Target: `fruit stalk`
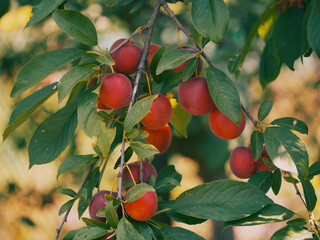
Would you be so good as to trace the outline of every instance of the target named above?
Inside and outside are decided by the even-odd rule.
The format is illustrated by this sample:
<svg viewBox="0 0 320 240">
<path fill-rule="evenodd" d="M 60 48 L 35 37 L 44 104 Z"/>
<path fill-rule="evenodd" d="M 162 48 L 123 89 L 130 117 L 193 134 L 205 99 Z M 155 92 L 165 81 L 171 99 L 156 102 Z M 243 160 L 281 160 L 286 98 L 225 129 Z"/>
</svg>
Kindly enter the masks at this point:
<svg viewBox="0 0 320 240">
<path fill-rule="evenodd" d="M 161 0 L 158 0 L 156 4 L 155 5 L 153 12 L 149 20 L 146 25 L 148 28 L 147 36 L 145 42 L 141 57 L 138 65 L 134 83 L 134 85 L 132 93 L 132 97 L 129 104 L 128 111 L 128 112 L 131 110 L 135 97 L 138 87 L 142 72 L 144 71 L 144 66 L 147 58 L 153 30 L 153 27 L 158 14 L 160 8 L 160 4 Z M 124 132 L 122 142 L 121 153 L 121 157 L 120 168 L 118 176 L 119 176 L 118 189 L 118 194 L 117 198 L 121 200 L 122 181 L 122 177 L 124 164 L 125 142 L 125 130 Z"/>
</svg>

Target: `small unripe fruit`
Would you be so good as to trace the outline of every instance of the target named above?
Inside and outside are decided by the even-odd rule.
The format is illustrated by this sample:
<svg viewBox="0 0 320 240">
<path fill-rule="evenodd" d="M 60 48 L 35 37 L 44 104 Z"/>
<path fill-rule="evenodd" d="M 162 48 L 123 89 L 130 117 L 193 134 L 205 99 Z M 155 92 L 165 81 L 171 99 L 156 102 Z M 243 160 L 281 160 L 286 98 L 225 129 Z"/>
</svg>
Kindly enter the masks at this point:
<svg viewBox="0 0 320 240">
<path fill-rule="evenodd" d="M 146 161 L 143 161 L 143 182 L 148 183 L 151 176 L 152 174 L 155 178 L 156 179 L 157 177 L 157 172 L 153 165 L 150 163 Z M 138 162 L 134 162 L 127 165 L 129 167 L 135 182 L 135 183 L 139 183 L 140 181 L 140 166 Z M 132 178 L 127 167 L 125 167 L 123 171 L 123 182 L 127 181 L 128 180 L 132 180 Z"/>
<path fill-rule="evenodd" d="M 104 105 L 112 109 L 120 109 L 122 108 L 129 103 L 132 95 L 132 85 L 129 79 L 124 75 L 120 73 L 111 73 L 113 74 L 108 74 L 104 76 L 101 80 L 102 80 L 102 84 L 100 88 L 100 92 L 99 96 Z"/>
<path fill-rule="evenodd" d="M 258 171 L 262 163 L 262 158 L 259 158 L 259 159 L 255 161 L 250 147 L 239 146 L 233 150 L 230 156 L 229 163 L 231 170 L 236 177 L 241 178 L 249 178 Z"/>
<path fill-rule="evenodd" d="M 243 131 L 245 127 L 246 121 L 245 115 L 243 111 L 241 112 L 242 116 L 241 121 L 239 125 L 236 124 L 216 108 L 210 113 L 209 118 L 209 125 L 212 132 L 218 137 L 224 139 L 233 139 L 238 137 Z"/>
<path fill-rule="evenodd" d="M 205 77 L 194 77 L 181 83 L 179 87 L 178 94 L 178 98 L 179 102 L 184 110 L 189 113 L 195 115 L 205 115 L 211 112 L 215 107 L 215 105 L 211 97 L 207 84 Z"/>
<path fill-rule="evenodd" d="M 125 210 L 130 217 L 137 221 L 146 221 L 152 218 L 154 215 L 156 211 L 158 203 L 158 199 L 156 194 L 157 193 L 149 191 L 151 192 L 145 192 L 143 196 L 136 200 L 132 202 L 125 202 L 124 205 Z M 125 196 L 125 201 L 126 199 L 126 194 Z M 128 192 L 131 190 L 130 188 Z"/>
<path fill-rule="evenodd" d="M 101 97 L 97 97 L 97 109 L 102 110 L 110 110 L 110 108 L 104 105 L 100 98 Z"/>
<path fill-rule="evenodd" d="M 104 196 L 107 194 L 108 195 L 110 195 L 110 192 L 106 190 L 102 190 L 102 191 L 97 192 L 92 198 L 90 201 L 89 208 L 89 212 L 90 218 L 101 222 L 106 222 L 106 218 L 96 216 L 96 215 L 100 209 L 104 208 L 108 202 L 105 198 Z M 117 197 L 117 195 L 114 191 L 112 194 L 113 197 Z"/>
<path fill-rule="evenodd" d="M 141 55 L 141 50 L 136 44 L 132 42 L 133 43 L 127 43 L 112 54 L 112 57 L 115 63 L 115 65 L 113 65 L 113 69 L 117 72 L 129 75 L 135 72 L 138 66 Z M 112 51 L 122 43 L 126 39 L 119 39 L 111 46 L 110 51 Z"/>
<path fill-rule="evenodd" d="M 157 130 L 161 128 L 169 122 L 172 114 L 172 107 L 170 102 L 167 97 L 161 94 L 158 94 L 157 98 L 153 100 L 150 110 L 147 114 L 141 121 L 142 124 L 147 128 L 153 130 Z"/>
<path fill-rule="evenodd" d="M 160 154 L 164 153 L 169 147 L 171 143 L 172 138 L 172 134 L 170 126 L 167 123 L 165 126 L 158 130 L 151 130 L 147 128 L 143 127 L 141 129 L 147 132 L 150 135 L 146 138 L 142 140 L 144 140 L 150 144 L 154 146 L 159 150 Z"/>
<path fill-rule="evenodd" d="M 148 58 L 148 63 L 150 67 L 153 58 L 156 53 L 161 47 L 160 45 L 154 44 L 150 44 Z"/>
<path fill-rule="evenodd" d="M 190 60 L 188 60 L 186 61 L 177 67 L 171 70 L 174 71 L 183 71 L 186 65 Z M 198 59 L 198 65 L 196 71 L 197 74 L 195 75 L 199 75 L 202 69 L 203 63 L 201 59 L 199 57 Z M 193 53 L 196 53 L 196 50 L 190 46 L 181 46 L 181 48 L 179 48 Z"/>
</svg>

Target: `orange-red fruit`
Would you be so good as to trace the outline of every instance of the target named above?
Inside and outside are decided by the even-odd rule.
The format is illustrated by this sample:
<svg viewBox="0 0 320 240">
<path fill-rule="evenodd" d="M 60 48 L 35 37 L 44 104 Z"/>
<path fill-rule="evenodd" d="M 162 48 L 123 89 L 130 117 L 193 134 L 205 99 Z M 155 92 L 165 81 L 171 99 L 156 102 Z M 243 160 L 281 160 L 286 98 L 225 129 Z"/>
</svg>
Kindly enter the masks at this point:
<svg viewBox="0 0 320 240">
<path fill-rule="evenodd" d="M 91 198 L 89 205 L 89 212 L 90 218 L 101 222 L 106 222 L 106 218 L 96 216 L 97 212 L 102 208 L 105 207 L 108 201 L 106 200 L 104 196 L 107 194 L 108 195 L 110 195 L 110 192 L 106 190 L 103 190 L 98 192 Z M 117 195 L 116 193 L 112 193 L 112 196 L 116 197 Z"/>
<path fill-rule="evenodd" d="M 150 44 L 148 58 L 148 63 L 150 67 L 153 58 L 156 53 L 161 47 L 160 45 L 154 44 Z"/>
<path fill-rule="evenodd" d="M 184 110 L 189 113 L 195 115 L 205 115 L 211 112 L 215 107 L 215 105 L 210 95 L 205 77 L 194 77 L 181 83 L 179 87 L 178 94 L 178 98 L 179 102 Z"/>
<path fill-rule="evenodd" d="M 133 43 L 127 43 L 119 49 L 115 51 L 112 55 L 112 57 L 115 63 L 115 65 L 113 65 L 113 69 L 117 72 L 129 75 L 135 72 L 139 63 L 139 62 L 141 55 L 141 50 L 136 44 L 132 42 Z M 114 49 L 122 43 L 126 39 L 119 39 L 111 46 L 110 51 L 114 50 Z"/>
<path fill-rule="evenodd" d="M 267 166 L 264 162 L 263 160 L 262 163 L 260 170 L 259 168 L 259 171 L 273 171 L 273 169 Z M 264 144 L 263 146 L 263 150 L 261 156 L 263 158 L 269 158 L 270 160 L 270 157 L 267 152 Z"/>
<path fill-rule="evenodd" d="M 110 108 L 104 105 L 100 98 L 101 97 L 97 97 L 97 109 L 104 110 L 110 110 Z"/>
<path fill-rule="evenodd" d="M 169 147 L 171 143 L 172 138 L 172 134 L 170 126 L 167 123 L 165 126 L 158 130 L 151 130 L 145 127 L 140 128 L 149 134 L 148 138 L 142 139 L 148 142 L 149 144 L 153 145 L 158 149 L 160 153 L 158 154 L 161 154 L 166 151 Z"/>
<path fill-rule="evenodd" d="M 230 156 L 229 162 L 231 170 L 232 170 L 233 174 L 239 178 L 249 178 L 258 171 L 260 167 L 262 162 L 262 158 L 261 157 L 256 161 L 255 161 L 250 147 L 239 146 L 233 150 Z"/>
<path fill-rule="evenodd" d="M 124 206 L 125 210 L 129 216 L 135 220 L 140 221 L 146 221 L 152 218 L 156 211 L 158 203 L 158 199 L 156 194 L 157 193 L 149 191 L 151 192 L 145 192 L 143 196 L 135 201 L 131 202 L 128 202 L 124 203 Z M 129 189 L 128 193 L 131 190 Z M 126 201 L 126 197 L 125 195 L 125 199 Z"/>
<path fill-rule="evenodd" d="M 143 161 L 143 182 L 148 183 L 151 175 L 154 175 L 155 179 L 157 178 L 157 172 L 153 165 L 150 163 L 146 161 Z M 135 162 L 128 164 L 128 168 L 129 167 L 135 182 L 136 183 L 140 182 L 140 166 L 138 162 Z M 127 167 L 126 167 L 123 172 L 123 181 L 132 180 L 132 178 L 129 172 Z"/>
<path fill-rule="evenodd" d="M 141 121 L 142 124 L 149 129 L 153 130 L 157 130 L 161 128 L 169 122 L 172 114 L 172 107 L 170 102 L 167 97 L 159 93 L 157 98 L 153 100 L 150 110 L 147 114 Z"/>
<path fill-rule="evenodd" d="M 215 135 L 220 138 L 225 139 L 233 139 L 239 136 L 243 131 L 245 127 L 246 121 L 245 115 L 243 111 L 242 112 L 242 117 L 241 121 L 239 125 L 236 124 L 221 112 L 220 112 L 218 108 L 216 108 L 210 113 L 209 118 L 209 124 L 210 128 Z"/>
<path fill-rule="evenodd" d="M 174 71 L 183 71 L 188 61 L 191 61 L 189 60 L 186 61 L 177 67 L 171 70 Z M 197 75 L 199 75 L 202 69 L 203 63 L 201 59 L 199 58 L 198 58 Z M 181 46 L 181 48 L 179 48 L 193 53 L 196 53 L 196 50 L 190 46 Z"/>
<path fill-rule="evenodd" d="M 111 73 L 113 74 L 108 74 L 104 76 L 101 80 L 102 80 L 102 84 L 100 88 L 100 92 L 99 96 L 104 105 L 112 109 L 119 109 L 123 107 L 128 104 L 131 98 L 132 94 L 132 85 L 129 79 L 124 75 L 120 73 Z"/>
</svg>

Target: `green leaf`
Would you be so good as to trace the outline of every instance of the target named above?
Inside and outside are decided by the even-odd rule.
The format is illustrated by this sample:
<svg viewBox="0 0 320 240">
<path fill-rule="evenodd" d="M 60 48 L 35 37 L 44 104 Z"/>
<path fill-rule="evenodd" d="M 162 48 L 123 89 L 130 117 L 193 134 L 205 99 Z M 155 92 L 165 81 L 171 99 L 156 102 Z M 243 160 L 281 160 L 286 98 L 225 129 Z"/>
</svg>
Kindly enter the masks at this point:
<svg viewBox="0 0 320 240">
<path fill-rule="evenodd" d="M 264 207 L 264 208 L 248 217 L 241 219 L 233 221 L 225 222 L 224 227 L 225 228 L 233 226 L 247 226 L 264 224 L 268 223 L 281 222 L 290 219 L 294 214 L 295 213 L 280 205 L 276 204 L 269 204 Z"/>
<path fill-rule="evenodd" d="M 46 119 L 37 129 L 31 139 L 28 147 L 29 159 L 30 164 L 29 168 L 36 164 L 43 164 L 48 163 L 56 159 L 67 146 L 73 135 L 77 124 L 77 115 L 76 111 L 77 103 L 73 102 L 73 103 L 67 105 Z"/>
<path fill-rule="evenodd" d="M 126 135 L 127 138 L 131 140 L 141 140 L 147 138 L 149 134 L 145 131 L 143 130 L 139 130 L 135 128 L 134 128 L 130 130 Z"/>
<path fill-rule="evenodd" d="M 155 186 L 155 188 L 157 191 L 158 192 L 168 192 L 175 188 L 177 186 L 179 186 L 182 178 L 182 175 L 177 172 L 174 165 L 170 165 L 161 169 L 158 174 Z"/>
<path fill-rule="evenodd" d="M 73 61 L 81 57 L 86 54 L 85 50 L 68 48 L 69 49 L 59 49 L 43 53 L 34 57 L 28 62 L 25 64 L 18 74 L 14 85 L 11 93 L 11 97 L 15 97 L 18 96 L 26 90 L 49 75 L 68 63 Z"/>
<path fill-rule="evenodd" d="M 158 240 L 158 239 L 155 235 L 155 234 L 152 229 L 148 224 L 147 222 L 140 222 L 132 220 L 131 221 L 131 222 L 135 229 L 143 236 L 145 240 Z"/>
<path fill-rule="evenodd" d="M 238 92 L 234 84 L 226 74 L 220 70 L 216 68 L 212 69 L 213 68 L 207 68 L 207 80 L 209 91 L 214 102 L 218 109 L 231 120 L 237 124 L 240 124 L 241 120 L 241 111 L 240 97 Z"/>
<path fill-rule="evenodd" d="M 183 228 L 177 227 L 170 227 L 168 228 L 161 228 L 160 230 L 162 234 L 166 240 L 182 240 L 180 239 L 189 240 L 205 240 L 204 238 L 189 230 Z"/>
<path fill-rule="evenodd" d="M 0 2 L 0 18 L 6 13 L 8 12 L 10 5 L 10 0 L 4 0 Z"/>
<path fill-rule="evenodd" d="M 310 180 L 315 176 L 319 174 L 320 174 L 320 161 L 317 161 L 311 165 L 309 169 L 309 174 L 308 179 Z"/>
<path fill-rule="evenodd" d="M 15 108 L 12 113 L 10 118 L 9 125 L 5 130 L 3 134 L 3 140 L 4 140 L 18 127 L 27 120 L 29 116 L 33 113 L 48 99 L 57 91 L 57 83 L 53 83 L 37 91 L 20 101 Z"/>
<path fill-rule="evenodd" d="M 99 135 L 100 131 L 100 127 L 99 123 L 101 122 L 97 113 L 97 106 L 96 108 L 97 100 L 98 95 L 92 92 L 85 92 L 85 93 L 81 98 L 79 102 L 78 109 L 78 120 L 80 128 L 81 128 L 86 135 L 90 137 L 97 136 Z"/>
<path fill-rule="evenodd" d="M 68 201 L 64 204 L 63 204 L 59 210 L 59 216 L 63 214 L 65 212 L 71 207 L 72 207 L 76 199 L 72 199 Z"/>
<path fill-rule="evenodd" d="M 114 65 L 115 63 L 111 56 L 107 53 L 105 54 L 104 55 L 97 58 L 96 60 L 100 63 L 107 65 Z"/>
<path fill-rule="evenodd" d="M 99 238 L 107 234 L 108 232 L 109 231 L 103 228 L 97 227 L 85 227 L 78 231 L 74 237 L 74 240 L 91 240 Z"/>
<path fill-rule="evenodd" d="M 57 177 L 58 177 L 63 173 L 77 169 L 83 166 L 88 163 L 92 161 L 93 155 L 91 154 L 89 155 L 75 155 L 68 158 L 59 166 Z"/>
<path fill-rule="evenodd" d="M 62 194 L 69 195 L 67 196 L 73 197 L 77 195 L 77 193 L 75 191 L 71 189 L 64 188 L 62 189 L 58 189 L 58 192 Z"/>
<path fill-rule="evenodd" d="M 139 10 L 147 1 L 148 0 L 139 0 L 135 1 L 135 2 L 131 8 L 129 12 L 129 14 L 131 14 Z"/>
<path fill-rule="evenodd" d="M 282 239 L 289 240 L 302 240 L 313 239 L 312 234 L 311 232 L 299 226 L 291 225 L 289 225 L 279 230 L 272 236 L 270 240 L 284 240 Z"/>
<path fill-rule="evenodd" d="M 136 185 L 127 192 L 126 201 L 127 202 L 133 202 L 137 200 L 143 196 L 146 192 L 155 192 L 155 190 L 151 185 L 144 183 L 140 183 Z"/>
<path fill-rule="evenodd" d="M 312 212 L 314 209 L 317 201 L 317 197 L 315 193 L 315 190 L 313 186 L 309 180 L 301 180 L 301 182 L 303 189 L 304 194 L 307 206 L 308 211 Z"/>
<path fill-rule="evenodd" d="M 156 73 L 156 70 L 160 60 L 165 52 L 169 50 L 168 49 L 172 50 L 171 46 L 168 44 L 167 44 L 158 49 L 158 50 L 153 57 L 151 62 L 150 67 L 151 73 L 155 81 L 158 83 L 158 77 Z"/>
<path fill-rule="evenodd" d="M 194 57 L 195 57 L 195 53 L 190 52 L 182 49 L 169 49 L 165 52 L 164 52 L 158 64 L 156 71 L 156 75 L 158 75 L 162 73 L 163 71 L 175 68 L 176 67 L 177 67 L 186 61 Z"/>
<path fill-rule="evenodd" d="M 107 156 L 110 150 L 111 145 L 113 142 L 116 136 L 116 128 L 106 128 L 105 124 L 100 121 L 99 120 L 100 131 L 97 137 L 97 144 L 103 154 L 103 156 Z"/>
<path fill-rule="evenodd" d="M 111 200 L 110 202 L 109 200 L 105 208 L 105 215 L 107 222 L 111 227 L 116 229 L 119 222 L 118 215 L 117 217 L 117 213 L 114 207 L 113 201 Z"/>
<path fill-rule="evenodd" d="M 299 183 L 299 180 L 296 179 L 292 177 L 286 177 L 285 175 L 284 179 L 286 182 L 295 184 Z"/>
<path fill-rule="evenodd" d="M 308 134 L 308 126 L 302 121 L 295 118 L 289 117 L 285 117 L 283 118 L 277 119 L 271 122 L 271 124 L 276 125 L 287 128 L 293 130 L 297 131 L 303 134 Z"/>
<path fill-rule="evenodd" d="M 288 171 L 298 172 L 300 179 L 306 179 L 308 175 L 309 167 L 309 158 L 306 146 L 297 136 L 288 129 L 281 127 L 267 127 L 264 133 L 266 150 L 270 156 L 273 161 L 274 165 L 283 170 Z M 296 167 L 294 167 L 292 163 L 294 163 Z"/>
<path fill-rule="evenodd" d="M 181 106 L 179 102 L 177 102 L 177 100 L 173 98 L 171 98 L 170 101 L 172 108 L 172 113 L 170 121 L 169 121 L 172 125 L 180 134 L 186 138 L 187 138 L 187 128 L 191 120 L 192 116 L 191 114 L 186 112 Z"/>
<path fill-rule="evenodd" d="M 100 227 L 102 228 L 109 229 L 109 226 L 105 223 L 95 220 L 88 218 L 83 217 L 81 218 L 82 220 L 87 226 L 92 227 Z"/>
<path fill-rule="evenodd" d="M 219 180 L 207 183 L 206 183 L 193 188 L 182 193 L 174 202 L 173 207 L 174 211 L 193 217 L 205 219 L 211 219 L 221 221 L 230 221 L 246 217 L 262 209 L 267 204 L 273 203 L 271 199 L 269 198 L 255 186 L 244 182 L 239 182 L 232 180 Z"/>
<path fill-rule="evenodd" d="M 287 225 L 293 225 L 300 226 L 302 227 L 308 223 L 306 219 L 300 218 L 295 218 L 295 219 L 288 221 L 287 220 Z"/>
<path fill-rule="evenodd" d="M 143 236 L 139 233 L 137 231 L 128 220 L 124 217 L 123 216 L 119 222 L 118 227 L 116 233 L 117 240 L 144 240 Z"/>
<path fill-rule="evenodd" d="M 223 0 L 194 0 L 192 3 L 191 13 L 193 24 L 198 33 L 216 43 L 220 43 L 228 28 L 230 17 L 228 9 L 226 5 Z"/>
<path fill-rule="evenodd" d="M 195 73 L 198 66 L 198 62 L 199 64 L 198 58 L 195 57 L 195 58 L 190 59 L 186 64 L 183 70 L 182 77 L 182 81 L 185 81 L 191 78 L 194 73 Z"/>
<path fill-rule="evenodd" d="M 301 54 L 302 44 L 302 27 L 304 12 L 301 8 L 295 7 L 291 7 L 284 12 L 284 13 L 280 15 L 276 22 L 274 29 L 273 36 L 273 40 L 276 48 L 279 54 L 281 61 L 285 63 L 291 70 L 294 70 L 294 61 L 299 58 Z"/>
<path fill-rule="evenodd" d="M 95 28 L 93 24 L 90 20 L 89 18 L 77 11 L 73 10 L 62 10 L 56 9 L 54 13 L 53 14 L 53 18 L 54 20 L 61 30 L 80 41 L 80 42 L 90 46 L 94 46 L 98 44 L 97 35 L 96 29 Z"/>
<path fill-rule="evenodd" d="M 258 117 L 259 121 L 263 121 L 269 114 L 273 106 L 273 101 L 270 99 L 266 99 L 260 106 L 258 112 Z"/>
<path fill-rule="evenodd" d="M 263 193 L 267 193 L 273 183 L 274 177 L 273 173 L 270 171 L 261 171 L 263 172 L 258 172 L 253 175 L 253 177 L 252 175 L 248 181 L 248 183 L 253 185 L 259 188 Z"/>
<path fill-rule="evenodd" d="M 276 79 L 280 72 L 282 64 L 278 52 L 275 47 L 274 41 L 271 38 L 266 44 L 263 50 L 260 61 L 259 72 L 259 80 L 262 87 L 264 88 L 270 83 Z"/>
<path fill-rule="evenodd" d="M 305 10 L 303 21 L 302 30 L 302 54 L 308 54 L 309 51 L 312 50 L 310 47 L 308 39 L 308 24 L 313 8 L 313 4 L 317 1 L 310 1 L 310 2 Z M 314 30 L 313 28 L 312 30 Z"/>
<path fill-rule="evenodd" d="M 82 231 L 83 228 L 87 228 L 89 227 L 85 227 L 78 229 L 67 232 L 63 239 L 64 240 L 73 240 L 75 235 L 79 232 Z"/>
<path fill-rule="evenodd" d="M 132 149 L 139 157 L 144 158 L 148 158 L 153 156 L 158 153 L 159 153 L 159 150 L 157 148 L 150 144 L 140 141 L 134 141 L 129 143 Z"/>
<path fill-rule="evenodd" d="M 124 121 L 124 128 L 127 133 L 146 116 L 150 109 L 153 101 L 155 99 L 159 96 L 158 95 L 154 95 L 142 99 L 135 103 L 131 109 L 128 113 Z"/>
<path fill-rule="evenodd" d="M 60 5 L 66 0 L 41 0 L 39 4 L 34 7 L 33 8 L 32 12 L 32 16 L 28 22 L 25 28 L 29 27 L 30 26 L 39 22 L 45 18 L 51 13 Z"/>
<path fill-rule="evenodd" d="M 133 151 L 131 147 L 129 147 L 125 150 L 125 154 L 124 159 L 125 163 L 129 161 L 132 156 L 133 152 Z M 118 168 L 120 164 L 121 160 L 121 156 L 120 155 L 117 161 L 114 166 L 114 169 Z"/>
<path fill-rule="evenodd" d="M 236 55 L 234 56 L 229 59 L 228 60 L 227 66 L 230 73 L 232 74 L 236 71 L 239 64 L 240 57 L 238 56 L 240 55 Z"/>
<path fill-rule="evenodd" d="M 320 1 L 318 0 L 313 0 L 312 9 L 312 11 L 308 22 L 307 29 L 307 35 L 308 41 L 310 45 L 318 55 L 318 58 L 320 58 L 320 38 L 319 40 L 320 30 L 319 22 L 320 20 Z"/>
<path fill-rule="evenodd" d="M 316 89 L 320 84 L 320 80 L 319 80 L 314 84 L 313 89 Z"/>
<path fill-rule="evenodd" d="M 61 78 L 59 86 L 58 99 L 61 101 L 65 100 L 64 99 L 72 88 L 77 84 L 82 81 L 90 78 L 90 77 L 97 71 L 91 67 L 97 66 L 92 64 L 91 64 L 89 65 L 84 65 L 76 66 L 74 67 L 70 70 Z"/>
<path fill-rule="evenodd" d="M 253 155 L 255 160 L 259 159 L 261 156 L 261 155 L 263 148 L 263 135 L 260 131 L 256 130 L 254 130 L 251 135 L 251 139 L 250 140 L 252 152 Z"/>
<path fill-rule="evenodd" d="M 273 174 L 274 175 L 274 179 L 272 185 L 272 189 L 275 195 L 277 195 L 279 192 L 281 187 L 282 179 L 281 171 L 278 169 L 276 169 Z"/>
</svg>

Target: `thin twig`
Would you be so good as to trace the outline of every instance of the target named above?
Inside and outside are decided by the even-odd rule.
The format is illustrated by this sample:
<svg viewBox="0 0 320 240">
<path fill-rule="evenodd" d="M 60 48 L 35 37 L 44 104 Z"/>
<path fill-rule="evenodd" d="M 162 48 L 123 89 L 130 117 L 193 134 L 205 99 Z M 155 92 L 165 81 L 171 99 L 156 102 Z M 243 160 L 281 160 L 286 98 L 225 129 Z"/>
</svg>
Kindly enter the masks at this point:
<svg viewBox="0 0 320 240">
<path fill-rule="evenodd" d="M 134 86 L 132 94 L 132 97 L 129 104 L 128 111 L 128 112 L 131 110 L 135 97 L 138 87 L 141 76 L 144 70 L 144 66 L 148 55 L 154 23 L 158 14 L 160 6 L 160 1 L 162 0 L 158 0 L 156 4 L 155 5 L 153 12 L 146 26 L 148 26 L 148 30 L 146 39 L 142 53 L 137 69 L 136 78 L 135 76 Z M 122 176 L 124 164 L 125 142 L 125 130 L 122 141 L 121 154 L 121 159 L 119 172 L 118 177 L 119 177 L 118 188 L 118 193 L 117 198 L 121 200 L 122 180 Z"/>
<path fill-rule="evenodd" d="M 243 104 L 241 104 L 241 107 L 245 113 L 251 121 L 255 127 L 257 126 L 258 122 L 259 121 L 255 120 L 251 114 Z"/>
</svg>

